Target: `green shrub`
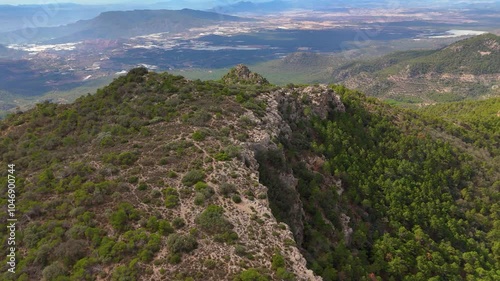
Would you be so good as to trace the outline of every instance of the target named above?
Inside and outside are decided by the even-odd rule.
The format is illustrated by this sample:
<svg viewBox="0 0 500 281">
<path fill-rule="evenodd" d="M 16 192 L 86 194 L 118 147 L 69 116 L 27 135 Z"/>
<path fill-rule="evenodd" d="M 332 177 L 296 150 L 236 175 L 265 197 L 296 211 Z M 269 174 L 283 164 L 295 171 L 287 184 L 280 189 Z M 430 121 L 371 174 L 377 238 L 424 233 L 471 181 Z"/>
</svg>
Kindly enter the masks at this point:
<svg viewBox="0 0 500 281">
<path fill-rule="evenodd" d="M 66 241 L 59 244 L 54 250 L 52 254 L 58 259 L 64 262 L 65 266 L 71 266 L 77 261 L 85 256 L 86 252 L 87 244 L 85 240 L 80 240 L 70 239 Z"/>
<path fill-rule="evenodd" d="M 174 254 L 170 254 L 167 259 L 170 264 L 179 264 L 181 261 L 181 255 L 177 253 L 172 253 Z"/>
<path fill-rule="evenodd" d="M 172 188 L 173 187 L 169 187 L 164 190 L 165 198 L 165 206 L 168 208 L 172 208 L 176 207 L 179 203 L 179 195 L 176 189 Z"/>
<path fill-rule="evenodd" d="M 197 182 L 195 186 L 195 191 L 196 189 L 197 193 L 201 193 L 205 198 L 210 198 L 215 193 L 213 189 L 207 184 L 204 182 Z"/>
<path fill-rule="evenodd" d="M 154 198 L 160 198 L 162 194 L 159 190 L 155 189 L 153 189 L 150 194 L 151 197 Z"/>
<path fill-rule="evenodd" d="M 203 181 L 203 180 L 205 177 L 205 175 L 203 171 L 199 170 L 192 170 L 187 173 L 186 173 L 182 179 L 182 183 L 187 186 L 192 186 L 198 182 Z"/>
<path fill-rule="evenodd" d="M 55 262 L 50 265 L 44 268 L 42 272 L 43 277 L 47 280 L 56 280 L 60 277 L 68 275 L 67 271 L 62 263 L 58 262 Z"/>
<path fill-rule="evenodd" d="M 133 266 L 129 266 L 121 265 L 123 266 L 118 266 L 114 271 L 111 278 L 112 281 L 133 281 L 137 280 L 137 271 L 135 267 Z"/>
<path fill-rule="evenodd" d="M 208 186 L 208 184 L 204 182 L 200 181 L 196 183 L 194 187 L 196 191 L 201 191 L 207 188 Z"/>
<path fill-rule="evenodd" d="M 194 199 L 194 204 L 199 206 L 204 204 L 205 201 L 205 197 L 203 193 L 197 192 Z"/>
<path fill-rule="evenodd" d="M 139 179 L 137 176 L 131 176 L 128 180 L 129 183 L 134 184 L 138 183 Z"/>
<path fill-rule="evenodd" d="M 201 229 L 210 234 L 220 234 L 228 231 L 232 229 L 231 223 L 224 218 L 224 211 L 222 207 L 215 205 L 211 205 L 194 220 L 199 225 Z"/>
<path fill-rule="evenodd" d="M 276 276 L 281 280 L 287 280 L 285 281 L 293 280 L 295 279 L 295 275 L 292 273 L 288 271 L 283 267 L 281 267 L 276 269 Z"/>
<path fill-rule="evenodd" d="M 237 146 L 232 145 L 225 147 L 224 151 L 230 159 L 231 158 L 239 157 L 241 153 L 241 148 Z"/>
<path fill-rule="evenodd" d="M 225 153 L 227 152 L 220 152 L 216 154 L 215 153 L 214 158 L 218 161 L 227 161 L 231 160 L 231 157 L 228 157 L 230 156 Z"/>
<path fill-rule="evenodd" d="M 217 262 L 215 260 L 209 259 L 205 259 L 203 263 L 204 266 L 209 269 L 215 269 L 217 265 Z"/>
<path fill-rule="evenodd" d="M 296 242 L 294 240 L 287 238 L 284 240 L 284 244 L 287 246 L 296 246 Z"/>
<path fill-rule="evenodd" d="M 102 138 L 100 142 L 100 146 L 105 147 L 110 147 L 114 146 L 115 142 L 116 142 L 113 138 L 112 136 L 106 136 Z"/>
<path fill-rule="evenodd" d="M 167 195 L 165 198 L 165 206 L 168 208 L 172 208 L 176 207 L 179 203 L 179 197 L 176 195 Z"/>
<path fill-rule="evenodd" d="M 137 161 L 139 157 L 137 152 L 124 152 L 119 154 L 113 153 L 109 153 L 105 154 L 102 158 L 103 162 L 108 163 L 110 163 L 116 165 L 127 165 L 127 166 L 131 165 Z"/>
<path fill-rule="evenodd" d="M 169 222 L 165 220 L 161 219 L 158 222 L 158 232 L 163 235 L 168 235 L 174 232 L 174 229 L 170 223 L 171 222 Z"/>
<path fill-rule="evenodd" d="M 242 245 L 239 245 L 239 244 L 235 246 L 234 251 L 236 255 L 241 256 L 246 256 L 247 254 L 246 248 Z"/>
<path fill-rule="evenodd" d="M 214 236 L 214 240 L 215 242 L 226 243 L 232 244 L 233 243 L 239 239 L 239 237 L 237 233 L 233 231 L 226 231 L 226 232 L 219 234 L 215 234 Z"/>
<path fill-rule="evenodd" d="M 182 218 L 178 217 L 177 217 L 173 219 L 172 224 L 175 227 L 173 228 L 179 229 L 185 226 L 185 222 Z"/>
<path fill-rule="evenodd" d="M 149 186 L 145 183 L 140 183 L 137 188 L 138 190 L 143 191 L 147 189 L 148 187 Z"/>
<path fill-rule="evenodd" d="M 159 223 L 159 222 L 156 216 L 153 216 L 149 218 L 146 224 L 146 230 L 147 228 L 150 232 L 154 232 L 158 231 Z"/>
<path fill-rule="evenodd" d="M 212 116 L 211 114 L 203 110 L 198 110 L 200 111 L 197 111 L 188 118 L 188 123 L 189 123 L 196 126 L 203 126 L 205 125 L 211 120 Z"/>
<path fill-rule="evenodd" d="M 239 274 L 235 277 L 234 281 L 269 281 L 269 279 L 265 276 L 260 273 L 255 269 L 251 268 L 249 269 L 244 271 Z"/>
<path fill-rule="evenodd" d="M 135 220 L 139 218 L 139 214 L 130 203 L 121 203 L 118 207 L 116 211 L 111 214 L 110 218 L 110 222 L 113 227 L 114 228 L 119 231 L 123 231 L 129 228 L 128 222 L 131 220 Z"/>
<path fill-rule="evenodd" d="M 235 194 L 235 195 L 232 196 L 232 200 L 234 203 L 238 203 L 237 204 L 242 202 L 242 200 L 240 196 Z"/>
<path fill-rule="evenodd" d="M 168 250 L 172 253 L 188 253 L 197 248 L 197 242 L 195 238 L 190 235 L 182 235 L 175 233 L 168 235 L 167 242 L 167 246 Z"/>
<path fill-rule="evenodd" d="M 73 266 L 73 268 L 71 276 L 71 280 L 93 280 L 91 267 L 92 268 L 97 262 L 98 264 L 98 259 L 86 257 L 81 259 Z"/>
<path fill-rule="evenodd" d="M 236 193 L 236 186 L 232 184 L 228 183 L 222 183 L 219 188 L 220 192 L 224 197 L 228 197 L 230 194 L 235 193 Z"/>
<path fill-rule="evenodd" d="M 193 140 L 197 141 L 201 141 L 205 140 L 206 136 L 204 132 L 200 131 L 195 131 L 192 135 Z"/>
<path fill-rule="evenodd" d="M 285 260 L 283 256 L 278 252 L 275 252 L 273 256 L 272 257 L 272 269 L 276 270 L 281 267 L 285 267 Z"/>
<path fill-rule="evenodd" d="M 151 136 L 152 132 L 151 134 L 151 130 L 150 130 L 146 127 L 142 127 L 140 130 L 140 132 L 142 135 L 148 137 L 146 136 Z"/>
<path fill-rule="evenodd" d="M 256 197 L 259 199 L 266 199 L 267 198 L 267 194 L 265 193 L 261 193 Z"/>
</svg>

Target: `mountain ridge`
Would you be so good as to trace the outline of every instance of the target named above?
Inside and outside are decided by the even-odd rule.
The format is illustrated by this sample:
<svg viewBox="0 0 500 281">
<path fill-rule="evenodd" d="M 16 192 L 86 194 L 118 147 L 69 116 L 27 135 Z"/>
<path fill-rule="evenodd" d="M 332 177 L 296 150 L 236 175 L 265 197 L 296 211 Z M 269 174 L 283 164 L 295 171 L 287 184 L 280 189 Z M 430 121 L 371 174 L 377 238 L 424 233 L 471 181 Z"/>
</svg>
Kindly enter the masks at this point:
<svg viewBox="0 0 500 281">
<path fill-rule="evenodd" d="M 290 85 L 279 87 L 266 83 L 253 84 L 247 79 L 260 76 L 241 65 L 228 73 L 232 80 L 190 81 L 182 77 L 135 68 L 94 94 L 81 97 L 74 104 L 60 105 L 45 102 L 24 113 L 12 114 L 0 123 L 0 162 L 16 164 L 19 237 L 19 263 L 16 275 L 3 274 L 2 279 L 72 280 L 148 280 L 165 278 L 171 280 L 353 280 L 421 278 L 494 280 L 499 274 L 498 220 L 494 200 L 500 180 L 498 133 L 487 119 L 479 132 L 474 127 L 474 123 L 457 125 L 453 122 L 394 107 L 339 85 Z M 4 190 L 7 176 L 2 172 L 1 182 Z"/>
<path fill-rule="evenodd" d="M 29 38 L 29 42 L 60 43 L 76 42 L 88 39 L 114 39 L 144 35 L 163 32 L 181 32 L 193 27 L 199 27 L 208 24 L 212 24 L 221 21 L 245 21 L 250 20 L 233 16 L 225 15 L 212 12 L 199 11 L 190 9 L 183 9 L 181 10 L 144 10 L 122 11 L 114 11 L 102 12 L 98 16 L 88 20 L 81 20 L 74 23 L 58 27 L 44 27 L 38 28 L 36 33 L 33 38 Z M 0 34 L 8 40 L 11 38 L 23 40 L 23 30 L 18 30 Z M 5 43 L 15 43 L 9 42 L 1 41 Z M 55 38 L 53 34 L 58 34 Z"/>
</svg>

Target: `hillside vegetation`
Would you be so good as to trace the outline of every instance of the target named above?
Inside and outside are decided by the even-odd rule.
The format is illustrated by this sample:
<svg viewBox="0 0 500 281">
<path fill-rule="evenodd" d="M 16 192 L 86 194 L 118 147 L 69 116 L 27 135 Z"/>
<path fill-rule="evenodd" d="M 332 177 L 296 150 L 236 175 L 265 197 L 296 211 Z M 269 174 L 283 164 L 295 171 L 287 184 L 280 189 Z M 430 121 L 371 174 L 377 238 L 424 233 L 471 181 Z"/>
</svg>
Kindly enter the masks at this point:
<svg viewBox="0 0 500 281">
<path fill-rule="evenodd" d="M 439 50 L 411 51 L 398 52 L 374 60 L 363 62 L 353 62 L 338 69 L 341 70 L 349 69 L 354 73 L 365 71 L 370 72 L 375 72 L 383 70 L 382 74 L 388 74 L 405 70 L 409 72 L 408 76 L 416 76 L 428 73 L 435 73 L 440 74 L 445 73 L 456 74 L 460 74 L 464 73 L 477 75 L 498 73 L 500 60 L 500 37 L 493 34 L 485 34 L 459 41 Z"/>
<path fill-rule="evenodd" d="M 499 85 L 500 61 L 500 37 L 493 34 L 485 34 L 459 41 L 439 50 L 399 52 L 369 61 L 352 62 L 336 69 L 332 72 L 332 77 L 335 82 L 340 82 L 349 87 L 359 89 L 372 95 L 391 99 L 399 103 L 414 104 L 456 101 L 467 99 L 472 99 L 487 95 L 500 95 Z"/>
<path fill-rule="evenodd" d="M 283 85 L 290 83 L 333 83 L 342 84 L 349 88 L 359 90 L 368 95 L 384 99 L 391 103 L 406 106 L 425 105 L 444 102 L 451 102 L 500 95 L 500 37 L 493 34 L 485 34 L 458 41 L 448 46 L 435 50 L 423 50 L 401 51 L 370 59 L 349 59 L 353 57 L 360 57 L 354 53 L 325 54 L 298 52 L 280 59 L 254 65 L 259 72 L 264 73 L 271 82 Z M 219 72 L 214 71 L 210 77 L 216 77 Z M 362 49 L 362 53 L 370 53 L 369 49 Z M 189 73 L 186 75 L 198 76 Z"/>
<path fill-rule="evenodd" d="M 192 81 L 166 73 L 149 72 L 144 68 L 134 69 L 94 94 L 82 97 L 68 106 L 45 102 L 24 113 L 10 115 L 0 123 L 1 193 L 7 194 L 7 164 L 16 164 L 17 244 L 18 263 L 15 274 L 8 273 L 5 259 L 2 268 L 2 280 L 389 280 L 497 280 L 500 276 L 500 184 L 498 112 L 498 99 L 428 108 L 421 112 L 397 108 L 341 86 L 327 85 L 277 87 L 240 64 L 219 81 Z M 7 233 L 2 232 L 2 241 L 6 241 Z"/>
</svg>

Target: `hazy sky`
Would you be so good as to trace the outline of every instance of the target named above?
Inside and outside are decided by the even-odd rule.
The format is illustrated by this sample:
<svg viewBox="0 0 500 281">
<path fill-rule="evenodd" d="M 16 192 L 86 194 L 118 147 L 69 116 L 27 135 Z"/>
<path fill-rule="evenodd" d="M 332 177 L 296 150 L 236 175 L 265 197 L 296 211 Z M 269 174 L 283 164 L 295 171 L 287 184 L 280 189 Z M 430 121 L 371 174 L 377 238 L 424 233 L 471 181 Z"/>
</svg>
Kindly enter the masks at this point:
<svg viewBox="0 0 500 281">
<path fill-rule="evenodd" d="M 166 2 L 169 0 L 144 0 L 140 1 L 126 0 L 0 0 L 0 4 L 36 4 L 59 3 L 67 3 L 90 4 L 100 4 L 121 3 L 149 3 L 162 2 Z M 194 0 L 186 2 L 208 2 L 214 0 L 204 0 L 198 1 Z"/>
<path fill-rule="evenodd" d="M 67 3 L 90 4 L 99 4 L 122 3 L 145 4 L 151 3 L 166 2 L 171 0 L 142 0 L 138 1 L 128 0 L 0 0 L 0 4 L 35 4 L 58 3 Z M 235 3 L 241 0 L 180 0 L 181 2 L 204 3 Z M 261 2 L 264 0 L 257 0 L 256 2 Z"/>
<path fill-rule="evenodd" d="M 106 0 L 102 1 L 96 0 L 72 0 L 68 1 L 60 0 L 62 1 L 46 0 L 0 0 L 0 4 L 36 4 L 57 3 L 69 3 L 90 4 L 100 4 L 119 3 L 128 2 L 132 2 L 134 1 L 113 0 Z M 150 1 L 136 1 L 139 2 L 152 2 Z M 159 2 L 161 1 L 157 1 L 155 2 Z"/>
<path fill-rule="evenodd" d="M 141 0 L 137 1 L 131 0 L 0 0 L 0 4 L 35 4 L 58 3 L 68 3 L 91 4 L 110 4 L 119 3 L 142 4 L 150 4 L 160 2 L 167 2 L 171 0 Z M 207 3 L 205 4 L 228 4 L 235 3 L 241 1 L 263 2 L 272 1 L 270 0 L 180 0 L 177 2 Z M 500 2 L 500 0 L 463 0 L 458 2 L 481 3 L 494 2 Z M 443 3 L 450 2 L 456 2 L 451 0 L 438 0 L 430 1 L 426 0 L 425 2 Z M 400 0 L 403 2 L 417 2 L 420 0 Z M 333 4 L 336 0 L 332 0 Z M 390 0 L 384 0 L 387 1 L 392 1 Z M 397 0 L 391 0 L 394 1 L 399 1 Z"/>
</svg>

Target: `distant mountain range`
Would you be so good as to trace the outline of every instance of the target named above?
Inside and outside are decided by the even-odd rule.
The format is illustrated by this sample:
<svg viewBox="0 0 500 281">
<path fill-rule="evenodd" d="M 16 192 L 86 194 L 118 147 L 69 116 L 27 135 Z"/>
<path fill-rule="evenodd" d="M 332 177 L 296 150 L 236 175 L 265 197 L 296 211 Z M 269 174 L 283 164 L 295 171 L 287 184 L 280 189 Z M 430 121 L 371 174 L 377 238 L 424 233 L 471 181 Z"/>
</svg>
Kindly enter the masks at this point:
<svg viewBox="0 0 500 281">
<path fill-rule="evenodd" d="M 486 94 L 500 94 L 499 86 L 500 82 L 500 37 L 493 34 L 482 35 L 462 40 L 440 50 L 398 52 L 374 60 L 353 62 L 333 70 L 332 79 L 336 82 L 341 82 L 347 85 L 364 91 L 373 95 L 389 98 L 395 98 L 402 101 L 417 102 L 428 102 L 451 101 L 477 97 Z"/>
<path fill-rule="evenodd" d="M 335 1 L 319 0 L 308 1 L 288 0 L 272 0 L 270 1 L 241 1 L 233 3 L 225 3 L 221 5 L 216 5 L 211 11 L 233 14 L 240 13 L 268 13 L 279 12 L 296 9 L 318 10 L 325 11 L 347 11 L 351 8 L 393 8 L 394 4 L 390 1 L 384 1 L 362 0 L 357 1 L 339 0 Z M 450 5 L 450 3 L 435 1 L 410 1 L 402 3 L 398 2 L 396 7 L 401 8 L 419 7 L 421 8 L 438 7 L 445 7 Z M 469 1 L 462 1 L 458 3 L 453 2 L 453 5 L 474 10 L 478 9 L 477 3 Z M 486 9 L 499 8 L 499 2 L 489 2 L 484 4 Z M 174 5 L 172 1 L 163 3 L 171 8 Z M 180 1 L 185 4 L 185 2 Z"/>
<path fill-rule="evenodd" d="M 225 13 L 236 13 L 261 12 L 266 13 L 284 11 L 290 9 L 294 7 L 293 3 L 287 1 L 277 0 L 273 0 L 275 1 L 263 2 L 257 3 L 249 1 L 241 1 L 233 4 L 217 6 L 211 10 L 213 11 Z"/>
<path fill-rule="evenodd" d="M 33 35 L 29 37 L 24 36 L 26 30 L 19 30 L 12 32 L 0 33 L 0 43 L 15 43 L 13 41 L 21 41 L 16 43 L 29 43 L 33 42 L 56 43 L 63 43 L 80 41 L 90 39 L 111 39 L 124 38 L 162 32 L 182 32 L 194 27 L 199 27 L 223 21 L 242 21 L 247 19 L 211 12 L 200 11 L 188 9 L 181 10 L 149 10 L 117 11 L 105 12 L 94 18 L 89 20 L 82 20 L 75 23 L 57 27 L 49 27 L 39 28 L 35 30 Z"/>
<path fill-rule="evenodd" d="M 339 70 L 350 69 L 356 72 L 366 71 L 375 72 L 388 75 L 395 73 L 400 73 L 405 72 L 408 77 L 417 77 L 428 74 L 441 74 L 445 73 L 458 74 L 472 74 L 477 75 L 498 73 L 500 69 L 500 37 L 493 34 L 482 35 L 459 41 L 442 49 L 427 51 L 416 51 L 400 52 L 367 62 L 355 62 Z"/>
<path fill-rule="evenodd" d="M 334 83 L 343 84 L 350 88 L 356 89 L 370 95 L 386 99 L 391 99 L 398 103 L 409 104 L 421 104 L 472 99 L 489 95 L 500 95 L 500 37 L 493 34 L 485 34 L 461 40 L 441 49 L 397 52 L 373 59 L 350 61 L 341 56 L 312 53 L 297 53 L 291 54 L 282 59 L 265 63 L 259 67 L 259 71 L 267 75 L 274 73 L 286 73 L 288 77 L 294 77 L 298 81 L 305 83 Z M 279 76 L 273 81 L 282 81 Z"/>
<path fill-rule="evenodd" d="M 0 32 L 7 32 L 17 30 L 21 28 L 45 27 L 56 26 L 72 23 L 79 20 L 95 18 L 100 13 L 108 10 L 112 7 L 95 5 L 81 5 L 69 3 L 52 3 L 54 4 L 30 5 L 0 5 Z"/>
</svg>

